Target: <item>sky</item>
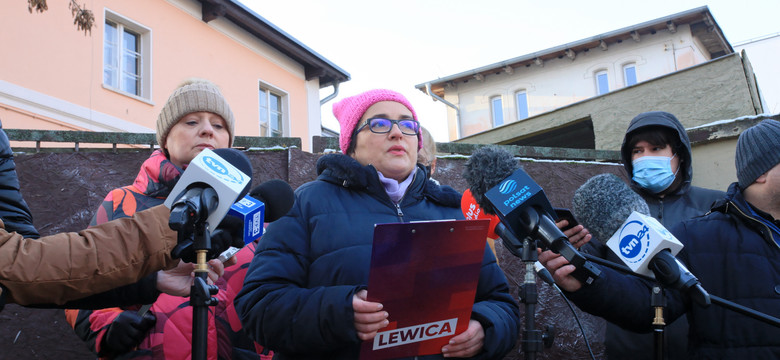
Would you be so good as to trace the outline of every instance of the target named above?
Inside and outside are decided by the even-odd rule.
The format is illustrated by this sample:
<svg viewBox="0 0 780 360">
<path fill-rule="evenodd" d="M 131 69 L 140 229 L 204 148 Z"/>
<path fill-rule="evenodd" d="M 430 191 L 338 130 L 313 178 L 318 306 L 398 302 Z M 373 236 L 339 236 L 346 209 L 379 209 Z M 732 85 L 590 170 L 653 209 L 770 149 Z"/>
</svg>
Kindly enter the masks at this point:
<svg viewBox="0 0 780 360">
<path fill-rule="evenodd" d="M 435 101 L 413 86 L 432 80 L 575 41 L 706 5 L 732 45 L 751 39 L 780 32 L 780 0 L 713 0 L 709 1 L 667 0 L 644 1 L 602 0 L 591 1 L 573 0 L 532 1 L 524 0 L 401 0 L 387 1 L 365 0 L 239 0 L 246 6 L 352 76 L 351 80 L 340 85 L 338 96 L 321 107 L 323 126 L 336 130 L 340 127 L 332 114 L 332 104 L 341 99 L 373 88 L 385 88 L 395 90 L 405 95 L 413 105 L 422 125 L 429 129 L 437 142 L 447 142 L 446 105 Z M 333 92 L 332 86 L 321 90 L 321 99 Z"/>
</svg>

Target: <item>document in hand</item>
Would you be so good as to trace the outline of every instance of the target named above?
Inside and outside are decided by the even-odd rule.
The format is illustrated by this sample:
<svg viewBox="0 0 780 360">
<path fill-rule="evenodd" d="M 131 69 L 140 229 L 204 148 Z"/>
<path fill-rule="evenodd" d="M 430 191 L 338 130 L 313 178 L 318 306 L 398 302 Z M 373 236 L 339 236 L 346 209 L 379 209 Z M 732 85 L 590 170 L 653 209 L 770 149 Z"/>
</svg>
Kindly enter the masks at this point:
<svg viewBox="0 0 780 360">
<path fill-rule="evenodd" d="M 368 300 L 382 303 L 389 314 L 390 324 L 379 331 L 373 341 L 367 341 L 362 344 L 360 359 L 381 359 L 441 353 L 441 348 L 455 335 L 467 329 L 476 292 L 490 220 L 446 220 L 406 223 L 377 224 L 375 228 L 368 286 Z"/>
</svg>

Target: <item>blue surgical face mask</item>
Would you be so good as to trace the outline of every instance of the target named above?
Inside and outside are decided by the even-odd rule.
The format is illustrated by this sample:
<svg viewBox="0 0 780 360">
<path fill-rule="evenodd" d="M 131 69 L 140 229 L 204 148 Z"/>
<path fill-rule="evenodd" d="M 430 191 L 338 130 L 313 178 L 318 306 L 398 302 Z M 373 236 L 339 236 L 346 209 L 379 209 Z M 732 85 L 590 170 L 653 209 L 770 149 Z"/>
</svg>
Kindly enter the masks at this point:
<svg viewBox="0 0 780 360">
<path fill-rule="evenodd" d="M 633 168 L 633 180 L 642 187 L 655 194 L 657 194 L 665 190 L 674 182 L 678 170 L 673 172 L 671 168 L 671 161 L 676 155 L 671 157 L 659 156 L 646 156 L 638 158 L 632 162 Z"/>
</svg>

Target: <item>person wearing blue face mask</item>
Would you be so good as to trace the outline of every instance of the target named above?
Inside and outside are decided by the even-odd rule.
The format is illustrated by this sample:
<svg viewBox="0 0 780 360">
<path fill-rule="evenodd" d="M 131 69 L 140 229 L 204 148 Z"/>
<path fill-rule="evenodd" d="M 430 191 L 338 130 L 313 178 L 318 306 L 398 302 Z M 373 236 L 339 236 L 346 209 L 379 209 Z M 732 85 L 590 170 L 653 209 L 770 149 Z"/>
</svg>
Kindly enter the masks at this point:
<svg viewBox="0 0 780 360">
<path fill-rule="evenodd" d="M 683 126 L 675 116 L 667 112 L 653 111 L 641 113 L 631 120 L 621 147 L 621 159 L 630 180 L 632 189 L 642 196 L 649 208 L 651 216 L 655 218 L 668 229 L 680 222 L 707 213 L 714 202 L 725 197 L 725 192 L 702 188 L 691 185 L 693 171 L 692 167 L 690 142 Z M 608 322 L 605 340 L 607 357 L 611 360 L 616 359 L 653 359 L 653 334 L 640 334 L 625 330 L 614 324 Z M 684 316 L 666 326 L 666 350 L 665 359 L 686 359 L 688 324 Z M 621 262 L 604 244 L 608 239 L 593 239 L 582 250 L 609 260 Z"/>
<path fill-rule="evenodd" d="M 675 154 L 670 157 L 666 156 L 654 156 L 656 155 L 640 156 L 632 161 L 634 167 L 632 180 L 638 184 L 643 188 L 655 194 L 659 194 L 670 187 L 677 178 L 676 176 L 679 171 L 680 163 Z M 651 151 L 664 152 L 669 152 L 663 150 L 670 150 L 669 147 L 661 149 L 644 141 L 637 144 L 639 148 L 635 154 L 647 147 L 651 148 Z M 672 160 L 677 160 L 674 168 L 672 165 Z"/>
</svg>

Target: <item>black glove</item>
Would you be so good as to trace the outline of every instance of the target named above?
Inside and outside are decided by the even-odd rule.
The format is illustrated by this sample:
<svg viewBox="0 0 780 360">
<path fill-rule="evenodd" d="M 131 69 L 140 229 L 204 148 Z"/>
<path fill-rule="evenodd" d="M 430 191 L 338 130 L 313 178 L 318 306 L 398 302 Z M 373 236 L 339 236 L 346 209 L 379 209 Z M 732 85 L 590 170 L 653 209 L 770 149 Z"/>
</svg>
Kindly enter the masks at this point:
<svg viewBox="0 0 780 360">
<path fill-rule="evenodd" d="M 219 255 L 230 247 L 235 247 L 240 248 L 244 246 L 243 237 L 243 229 L 244 225 L 241 220 L 233 216 L 226 216 L 216 229 L 211 234 L 211 248 L 207 255 L 207 260 L 217 258 Z M 192 238 L 181 239 L 171 252 L 172 258 L 179 258 L 186 262 L 193 263 L 197 262 Z"/>
<path fill-rule="evenodd" d="M 149 330 L 155 325 L 156 317 L 151 313 L 146 313 L 142 316 L 133 311 L 124 311 L 118 316 L 117 316 L 109 326 L 105 336 L 102 341 L 101 347 L 100 356 L 107 356 L 123 354 L 130 351 L 141 343 L 146 336 Z"/>
</svg>

